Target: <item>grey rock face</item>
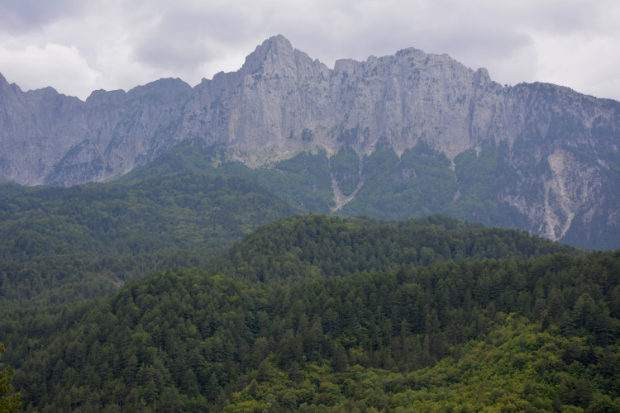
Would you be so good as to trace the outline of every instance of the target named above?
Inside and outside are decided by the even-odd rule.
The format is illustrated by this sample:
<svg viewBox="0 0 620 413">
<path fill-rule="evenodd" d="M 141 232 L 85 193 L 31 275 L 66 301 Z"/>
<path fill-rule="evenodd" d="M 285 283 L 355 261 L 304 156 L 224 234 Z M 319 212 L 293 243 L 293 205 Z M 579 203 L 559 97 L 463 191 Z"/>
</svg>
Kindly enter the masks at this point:
<svg viewBox="0 0 620 413">
<path fill-rule="evenodd" d="M 228 149 L 230 156 L 253 167 L 266 166 L 304 151 L 325 148 L 330 155 L 346 144 L 362 155 L 371 153 L 378 147 L 391 147 L 398 155 L 422 142 L 451 159 L 467 150 L 508 144 L 507 162 L 520 173 L 520 183 L 505 188 L 496 196 L 528 216 L 533 230 L 555 240 L 564 238 L 576 219 L 584 225 L 596 217 L 607 216 L 608 225 L 617 225 L 618 208 L 603 201 L 606 190 L 617 177 L 605 159 L 617 157 L 620 140 L 620 103 L 581 95 L 567 88 L 538 83 L 504 87 L 492 81 L 484 68 L 473 71 L 446 55 L 431 55 L 415 49 L 403 49 L 393 56 L 369 57 L 366 61 L 338 60 L 333 70 L 295 49 L 283 36 L 275 36 L 256 48 L 238 72 L 220 73 L 192 88 L 178 79 L 163 79 L 128 91 L 95 91 L 85 102 L 59 94 L 50 88 L 25 93 L 0 75 L 0 180 L 30 185 L 41 184 L 67 185 L 112 179 L 148 162 L 185 139 L 208 145 L 220 145 Z M 416 171 L 409 171 L 393 180 L 411 179 Z M 363 185 L 363 164 L 360 181 Z"/>
<path fill-rule="evenodd" d="M 180 80 L 164 79 L 133 89 L 127 93 L 123 91 L 94 91 L 85 103 L 76 98 L 58 94 L 52 87 L 24 93 L 17 85 L 10 85 L 0 74 L 0 181 L 11 181 L 28 185 L 44 184 L 65 185 L 105 180 L 120 175 L 146 163 L 175 144 L 174 137 L 169 133 L 180 117 L 182 108 L 179 98 L 191 91 L 190 86 Z"/>
</svg>

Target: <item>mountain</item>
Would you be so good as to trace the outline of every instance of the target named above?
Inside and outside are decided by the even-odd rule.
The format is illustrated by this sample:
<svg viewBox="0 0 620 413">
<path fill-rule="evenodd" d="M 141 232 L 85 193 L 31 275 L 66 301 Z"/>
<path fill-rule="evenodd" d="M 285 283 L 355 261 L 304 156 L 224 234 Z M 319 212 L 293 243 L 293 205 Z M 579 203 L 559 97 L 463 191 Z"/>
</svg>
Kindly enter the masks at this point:
<svg viewBox="0 0 620 413">
<path fill-rule="evenodd" d="M 128 91 L 95 91 L 85 102 L 56 93 L 52 88 L 24 92 L 0 76 L 0 179 L 29 185 L 42 184 L 64 185 L 113 179 L 150 162 L 184 141 L 202 147 L 219 147 L 223 154 L 216 162 L 237 161 L 249 167 L 273 167 L 304 152 L 310 152 L 328 173 L 319 186 L 312 181 L 313 190 L 332 193 L 326 204 L 343 215 L 367 214 L 387 219 L 415 217 L 430 213 L 442 213 L 491 225 L 526 229 L 552 239 L 577 245 L 603 249 L 620 247 L 618 224 L 620 213 L 620 102 L 583 95 L 564 87 L 540 83 L 505 86 L 493 82 L 485 69 L 471 70 L 446 55 L 427 54 L 417 49 L 403 49 L 393 56 L 369 57 L 366 61 L 338 60 L 333 70 L 295 49 L 283 36 L 274 36 L 255 49 L 238 72 L 218 74 L 193 88 L 178 79 L 163 79 Z M 308 187 L 293 191 L 307 193 Z M 301 186 L 309 181 L 297 178 Z"/>
<path fill-rule="evenodd" d="M 252 169 L 242 163 L 225 159 L 225 151 L 216 147 L 200 147 L 187 142 L 169 151 L 147 165 L 136 169 L 119 180 L 125 182 L 134 182 L 151 177 L 180 172 L 197 172 L 241 177 L 260 184 L 302 212 L 330 213 L 346 217 L 366 215 L 386 220 L 403 220 L 437 214 L 448 215 L 466 221 L 480 222 L 490 227 L 521 228 L 578 247 L 600 249 L 620 249 L 620 236 L 612 222 L 616 195 L 616 178 L 609 172 L 606 193 L 597 202 L 611 210 L 611 215 L 589 213 L 577 220 L 573 219 L 565 235 L 554 236 L 542 231 L 545 227 L 537 224 L 536 215 L 529 216 L 503 200 L 502 195 L 507 188 L 522 186 L 520 174 L 504 160 L 506 147 L 486 147 L 478 153 L 465 152 L 454 159 L 455 172 L 450 168 L 450 161 L 442 154 L 434 151 L 422 142 L 411 150 L 405 151 L 399 159 L 395 152 L 387 148 L 378 149 L 369 156 L 360 157 L 347 146 L 329 158 L 324 150 L 314 154 L 304 151 L 290 159 L 275 163 L 269 168 Z M 535 183 L 531 183 L 521 206 L 527 206 L 526 201 L 546 203 L 538 214 L 548 213 L 552 207 L 567 206 L 547 201 Z M 352 176 L 361 164 L 364 168 L 363 183 L 354 185 L 338 178 Z M 340 189 L 348 186 L 352 192 L 344 195 Z"/>
<path fill-rule="evenodd" d="M 153 271 L 176 267 L 192 267 L 205 264 L 208 259 L 222 252 L 234 242 L 258 226 L 292 215 L 296 212 L 284 202 L 254 183 L 236 177 L 206 176 L 198 174 L 178 174 L 129 184 L 98 184 L 76 185 L 70 188 L 54 187 L 27 188 L 0 198 L 0 304 L 56 304 L 101 296 L 114 291 L 125 282 Z"/>
</svg>

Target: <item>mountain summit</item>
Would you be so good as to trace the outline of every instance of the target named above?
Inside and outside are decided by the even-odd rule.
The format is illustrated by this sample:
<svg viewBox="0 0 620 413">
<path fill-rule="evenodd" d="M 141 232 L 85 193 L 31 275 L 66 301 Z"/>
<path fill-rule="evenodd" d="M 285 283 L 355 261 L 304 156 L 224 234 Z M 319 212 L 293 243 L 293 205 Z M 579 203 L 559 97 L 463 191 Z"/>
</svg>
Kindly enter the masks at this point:
<svg viewBox="0 0 620 413">
<path fill-rule="evenodd" d="M 620 212 L 620 176 L 620 102 L 586 96 L 567 88 L 541 82 L 505 87 L 492 81 L 485 68 L 474 71 L 445 55 L 433 55 L 411 48 L 381 58 L 369 57 L 366 61 L 338 60 L 333 69 L 294 48 L 284 36 L 272 36 L 255 49 L 236 73 L 220 73 L 192 88 L 178 79 L 163 79 L 128 91 L 96 91 L 84 102 L 49 88 L 24 92 L 0 75 L 0 179 L 29 185 L 42 184 L 64 185 L 113 179 L 149 162 L 183 141 L 222 148 L 229 158 L 253 167 L 267 167 L 305 151 L 316 153 L 324 150 L 328 157 L 345 149 L 359 157 L 359 170 L 352 173 L 363 191 L 369 170 L 363 160 L 380 149 L 393 151 L 399 159 L 413 148 L 427 147 L 429 156 L 444 157 L 457 185 L 452 199 L 455 203 L 463 193 L 459 185 L 467 183 L 467 172 L 458 161 L 471 152 L 477 157 L 492 149 L 495 163 L 490 173 L 504 178 L 485 190 L 495 201 L 506 205 L 529 222 L 526 228 L 556 240 L 569 236 L 571 228 L 580 227 L 579 237 L 596 238 L 616 229 Z M 420 171 L 410 168 L 390 178 L 393 182 L 416 179 Z M 334 178 L 333 193 L 338 196 L 338 177 Z"/>
</svg>

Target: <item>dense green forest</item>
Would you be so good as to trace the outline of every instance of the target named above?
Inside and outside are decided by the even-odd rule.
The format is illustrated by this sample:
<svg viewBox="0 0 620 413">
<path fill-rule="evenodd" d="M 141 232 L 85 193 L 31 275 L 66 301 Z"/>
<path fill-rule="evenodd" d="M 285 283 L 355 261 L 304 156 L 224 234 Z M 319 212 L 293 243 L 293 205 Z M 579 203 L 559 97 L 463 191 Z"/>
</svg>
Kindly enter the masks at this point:
<svg viewBox="0 0 620 413">
<path fill-rule="evenodd" d="M 119 182 L 134 182 L 155 177 L 178 173 L 195 172 L 207 174 L 220 174 L 228 176 L 236 176 L 257 183 L 282 199 L 301 212 L 305 213 L 309 212 L 330 213 L 330 209 L 334 204 L 331 189 L 330 164 L 325 152 L 321 150 L 318 154 L 302 153 L 291 159 L 277 163 L 272 169 L 261 168 L 257 169 L 252 169 L 239 162 L 233 161 L 227 158 L 224 152 L 215 147 L 208 147 L 194 146 L 189 142 L 163 154 L 152 162 L 140 168 L 136 169 L 119 179 Z"/>
<path fill-rule="evenodd" d="M 347 145 L 328 159 L 325 151 L 316 154 L 302 153 L 291 159 L 274 164 L 272 169 L 252 169 L 240 163 L 226 159 L 225 154 L 214 147 L 203 148 L 186 143 L 163 155 L 151 163 L 128 174 L 120 180 L 128 182 L 171 173 L 194 171 L 239 176 L 260 184 L 303 212 L 329 213 L 333 205 L 330 172 L 334 174 L 335 179 L 344 195 L 350 195 L 358 186 L 363 175 L 363 185 L 353 201 L 336 214 L 343 216 L 365 215 L 388 220 L 399 220 L 422 217 L 432 214 L 442 214 L 494 226 L 527 228 L 526 218 L 513 207 L 498 201 L 494 195 L 498 188 L 511 184 L 516 178 L 516 172 L 501 160 L 501 152 L 504 148 L 487 147 L 479 153 L 468 151 L 456 157 L 454 163 L 460 174 L 457 179 L 448 159 L 422 143 L 398 156 L 390 149 L 380 148 L 362 159 Z"/>
<path fill-rule="evenodd" d="M 392 271 L 402 267 L 425 266 L 435 262 L 508 258 L 523 260 L 552 253 L 582 254 L 582 250 L 517 230 L 507 230 L 499 228 L 486 228 L 480 224 L 462 223 L 456 219 L 437 215 L 423 218 L 389 222 L 366 217 L 360 217 L 344 219 L 318 214 L 295 216 L 259 228 L 235 244 L 225 253 L 209 262 L 208 268 L 220 274 L 244 280 L 281 284 L 321 276 L 340 276 L 357 272 Z"/>
<path fill-rule="evenodd" d="M 420 144 L 410 150 L 406 151 L 399 157 L 390 149 L 381 149 L 364 158 L 363 167 L 365 178 L 364 184 L 354 200 L 343 208 L 341 215 L 351 216 L 363 214 L 385 219 L 399 220 L 439 213 L 488 225 L 512 228 L 527 228 L 528 224 L 526 218 L 513 207 L 498 200 L 496 195 L 499 188 L 512 184 L 518 177 L 517 172 L 501 159 L 500 148 L 486 147 L 479 153 L 467 151 L 454 158 L 454 171 L 450 169 L 450 160 L 443 154 L 434 151 L 424 144 Z"/>
<path fill-rule="evenodd" d="M 406 268 L 390 272 L 357 273 L 346 277 L 321 277 L 288 286 L 244 282 L 201 270 L 171 270 L 128 283 L 115 294 L 97 300 L 43 309 L 25 308 L 5 309 L 0 324 L 0 336 L 6 345 L 6 360 L 15 367 L 15 387 L 21 391 L 25 411 L 54 412 L 128 411 L 196 412 L 201 411 L 366 411 L 473 412 L 477 411 L 590 412 L 616 412 L 620 407 L 620 380 L 617 373 L 620 331 L 620 252 L 600 252 L 581 255 L 557 253 L 538 258 L 435 262 L 431 266 Z"/>
<path fill-rule="evenodd" d="M 224 151 L 215 147 L 202 148 L 198 143 L 186 142 L 121 178 L 121 182 L 132 182 L 173 173 L 192 172 L 238 176 L 261 185 L 303 213 L 330 213 L 345 217 L 364 215 L 386 220 L 402 220 L 440 214 L 483 224 L 490 227 L 530 229 L 531 224 L 528 218 L 513 206 L 501 201 L 499 195 L 504 189 L 518 186 L 533 199 L 541 200 L 542 192 L 534 186 L 530 188 L 509 162 L 511 151 L 506 142 L 496 146 L 486 146 L 480 151 L 471 150 L 461 153 L 451 161 L 442 153 L 433 150 L 423 142 L 399 155 L 392 150 L 380 145 L 369 155 L 360 156 L 347 143 L 349 139 L 344 136 L 344 147 L 328 158 L 326 151 L 318 150 L 314 153 L 303 152 L 290 159 L 275 163 L 267 168 L 249 168 Z M 585 248 L 606 249 L 620 248 L 620 237 L 607 223 L 608 215 L 592 216 L 592 221 L 575 220 L 562 241 L 571 245 Z M 345 197 L 359 188 L 354 198 L 338 211 L 331 211 L 335 207 L 332 177 Z M 612 205 L 620 204 L 620 188 L 611 187 L 606 192 L 606 200 Z M 617 182 L 617 168 L 602 170 L 610 186 Z M 518 143 L 513 149 L 526 158 L 528 149 Z M 582 159 L 583 153 L 566 146 L 565 150 Z M 616 164 L 616 158 L 604 158 L 612 165 Z M 546 172 L 542 169 L 535 174 L 541 175 Z"/>
<path fill-rule="evenodd" d="M 163 155 L 151 163 L 124 176 L 120 181 L 130 182 L 173 173 L 192 171 L 238 176 L 258 183 L 303 212 L 330 213 L 330 207 L 334 207 L 331 177 L 332 173 L 344 195 L 350 195 L 358 186 L 363 177 L 363 185 L 353 201 L 336 214 L 343 216 L 365 215 L 388 220 L 399 220 L 422 217 L 432 214 L 442 214 L 495 226 L 523 228 L 527 226 L 526 218 L 513 207 L 498 201 L 494 195 L 498 187 L 507 185 L 516 179 L 516 172 L 502 162 L 499 148 L 488 147 L 478 154 L 469 150 L 453 160 L 459 172 L 458 182 L 448 159 L 422 143 L 398 156 L 390 149 L 379 149 L 362 159 L 347 145 L 329 158 L 323 150 L 315 154 L 301 153 L 292 159 L 276 163 L 269 169 L 264 168 L 252 169 L 240 163 L 227 159 L 224 153 L 215 147 L 204 148 L 185 143 Z"/>
<path fill-rule="evenodd" d="M 401 266 L 424 265 L 447 259 L 524 258 L 555 252 L 580 253 L 576 249 L 517 231 L 485 228 L 478 224 L 461 224 L 457 220 L 438 216 L 400 222 L 383 221 L 367 217 L 350 218 L 346 221 L 321 215 L 282 221 L 263 228 L 214 262 L 210 259 L 257 226 L 294 214 L 295 210 L 255 184 L 236 177 L 210 176 L 191 173 L 168 175 L 129 183 L 93 184 L 64 188 L 52 187 L 26 188 L 10 185 L 0 202 L 0 302 L 51 304 L 97 297 L 112 292 L 125 281 L 137 278 L 149 272 L 168 268 L 201 266 L 216 269 L 227 275 L 258 281 L 272 279 L 271 273 L 285 274 L 289 281 L 304 279 L 313 274 L 342 275 L 359 271 L 393 270 Z"/>
<path fill-rule="evenodd" d="M 438 215 L 392 222 L 367 216 L 345 217 L 295 213 L 317 210 L 329 212 L 331 176 L 338 180 L 344 194 L 352 193 L 360 184 L 359 166 L 390 172 L 375 182 L 368 176 L 358 195 L 362 201 L 385 196 L 385 219 L 398 218 L 402 202 L 420 206 L 425 193 L 438 191 L 437 205 L 418 212 L 423 215 L 456 203 L 442 201 L 440 179 L 455 180 L 444 172 L 445 160 L 418 146 L 395 161 L 392 152 L 380 149 L 362 161 L 347 147 L 328 160 L 324 153 L 299 155 L 268 170 L 253 170 L 224 158 L 217 150 L 183 146 L 115 183 L 81 185 L 67 188 L 0 185 L 0 338 L 6 349 L 2 361 L 15 368 L 14 383 L 26 412 L 429 412 L 620 412 L 620 251 L 593 252 L 554 242 L 523 231 L 495 228 Z M 460 201 L 486 218 L 513 213 L 464 193 Z M 479 194 L 506 178 L 492 174 L 492 167 L 483 182 L 464 173 L 458 184 L 476 186 Z M 493 151 L 459 159 L 464 163 L 493 162 Z M 362 212 L 353 202 L 343 214 Z"/>
<path fill-rule="evenodd" d="M 13 194 L 27 190 L 31 190 L 34 188 L 12 183 L 0 183 L 0 197 Z"/>
<path fill-rule="evenodd" d="M 19 411 L 22 406 L 20 401 L 21 393 L 13 391 L 11 383 L 15 371 L 9 366 L 7 366 L 0 370 L 0 413 L 11 413 Z M 5 349 L 4 344 L 0 343 L 0 362 Z"/>
<path fill-rule="evenodd" d="M 0 303 L 16 302 L 33 304 L 58 303 L 99 296 L 114 291 L 118 285 L 149 272 L 178 266 L 191 267 L 200 265 L 258 226 L 295 213 L 288 205 L 256 184 L 234 177 L 208 176 L 197 174 L 182 174 L 156 178 L 130 184 L 89 184 L 64 188 L 56 187 L 20 188 L 14 185 L 0 185 L 5 195 L 0 197 Z"/>
</svg>

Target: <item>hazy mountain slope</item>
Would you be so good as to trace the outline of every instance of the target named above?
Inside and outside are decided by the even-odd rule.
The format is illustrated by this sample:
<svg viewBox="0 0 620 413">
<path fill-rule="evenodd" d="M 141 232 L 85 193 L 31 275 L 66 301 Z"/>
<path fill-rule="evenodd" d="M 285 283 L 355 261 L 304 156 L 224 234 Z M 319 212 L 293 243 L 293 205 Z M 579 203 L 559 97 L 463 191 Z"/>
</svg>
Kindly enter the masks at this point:
<svg viewBox="0 0 620 413">
<path fill-rule="evenodd" d="M 492 226 L 525 229 L 549 238 L 585 248 L 608 249 L 620 248 L 620 236 L 618 232 L 618 214 L 620 210 L 620 176 L 614 169 L 597 166 L 597 161 L 576 150 L 560 150 L 548 157 L 557 171 L 549 173 L 545 162 L 533 163 L 519 169 L 509 163 L 511 147 L 504 143 L 497 147 L 488 146 L 477 152 L 471 150 L 458 155 L 451 163 L 443 154 L 435 153 L 422 145 L 404 153 L 399 159 L 392 151 L 385 149 L 376 151 L 362 161 L 364 183 L 351 201 L 337 213 L 346 216 L 364 214 L 386 219 L 403 219 L 422 216 L 431 213 L 439 213 Z M 528 153 L 523 156 L 534 161 L 534 154 Z"/>
<path fill-rule="evenodd" d="M 434 188 L 422 209 L 485 222 L 492 225 L 519 226 L 553 239 L 602 248 L 618 248 L 619 186 L 620 102 L 582 95 L 565 87 L 538 83 L 505 87 L 493 82 L 484 68 L 474 71 L 444 55 L 431 55 L 415 49 L 400 50 L 394 56 L 370 57 L 365 61 L 338 60 L 333 70 L 296 49 L 281 35 L 268 39 L 251 54 L 238 72 L 218 74 L 192 88 L 178 79 L 161 80 L 129 91 L 95 92 L 85 102 L 58 94 L 51 89 L 23 92 L 0 76 L 0 179 L 26 184 L 45 183 L 64 185 L 115 178 L 151 161 L 183 140 L 223 148 L 226 160 L 238 160 L 251 167 L 271 166 L 304 150 L 327 153 L 331 184 L 319 188 L 333 193 L 332 206 L 341 209 L 361 197 L 367 200 L 379 194 L 384 186 L 391 186 L 393 210 L 402 208 L 398 201 L 398 182 L 414 181 L 423 171 L 409 167 L 380 181 L 364 166 L 378 149 L 392 150 L 400 161 L 411 150 L 422 144 L 436 157 L 433 182 L 416 185 L 409 199 L 427 187 Z M 471 156 L 494 150 L 495 166 L 484 169 L 484 174 L 498 177 L 476 193 L 468 193 L 468 178 L 480 176 L 479 163 Z M 365 202 L 351 210 L 377 213 L 386 218 L 391 214 Z M 415 217 L 421 202 L 404 209 Z M 465 205 L 451 207 L 462 198 Z"/>
<path fill-rule="evenodd" d="M 0 197 L 8 195 L 11 195 L 18 192 L 29 189 L 29 187 L 28 187 L 13 183 L 0 183 Z"/>
<path fill-rule="evenodd" d="M 398 156 L 389 148 L 376 149 L 371 155 L 360 158 L 348 148 L 328 158 L 324 151 L 316 154 L 302 153 L 288 160 L 277 162 L 270 168 L 252 169 L 240 163 L 227 160 L 222 148 L 193 146 L 187 143 L 168 152 L 152 162 L 125 175 L 120 181 L 130 182 L 180 171 L 197 171 L 241 177 L 259 183 L 302 212 L 334 213 L 341 216 L 366 215 L 388 220 L 399 220 L 422 217 L 431 214 L 443 214 L 474 222 L 480 222 L 490 227 L 521 228 L 579 247 L 602 249 L 620 248 L 620 237 L 613 222 L 615 205 L 620 205 L 620 188 L 615 180 L 613 171 L 607 171 L 608 191 L 593 200 L 581 193 L 583 203 L 575 214 L 565 235 L 552 236 L 546 232 L 549 228 L 544 220 L 550 220 L 559 226 L 560 221 L 552 214 L 554 205 L 566 208 L 574 205 L 569 203 L 557 204 L 557 199 L 531 181 L 527 186 L 522 183 L 522 174 L 507 162 L 509 147 L 505 144 L 485 147 L 480 152 L 468 151 L 456 156 L 453 167 L 449 159 L 422 143 Z M 505 201 L 506 193 L 514 187 L 523 193 L 523 199 L 512 205 Z M 531 214 L 524 210 L 527 205 L 526 199 L 543 203 L 544 208 Z M 350 190 L 334 198 L 331 192 L 336 186 Z M 564 186 L 574 191 L 573 183 L 567 178 Z M 564 172 L 574 176 L 574 172 L 566 168 Z M 361 169 L 361 174 L 350 172 Z"/>
<path fill-rule="evenodd" d="M 154 177 L 165 176 L 172 173 L 191 172 L 237 176 L 259 184 L 287 202 L 301 212 L 313 212 L 328 213 L 335 204 L 332 199 L 329 161 L 324 151 L 317 154 L 303 152 L 293 158 L 280 162 L 273 168 L 264 168 L 252 169 L 239 162 L 227 160 L 223 149 L 212 146 L 205 148 L 184 143 L 160 156 L 152 162 L 129 173 L 118 180 L 118 182 L 134 182 Z"/>
<path fill-rule="evenodd" d="M 198 174 L 185 174 L 152 179 L 133 184 L 90 184 L 66 188 L 50 187 L 36 188 L 0 198 L 0 302 L 55 303 L 100 296 L 112 291 L 125 281 L 136 278 L 148 272 L 179 266 L 193 266 L 200 265 L 258 226 L 295 213 L 288 205 L 259 186 L 236 177 L 206 176 Z"/>
</svg>

